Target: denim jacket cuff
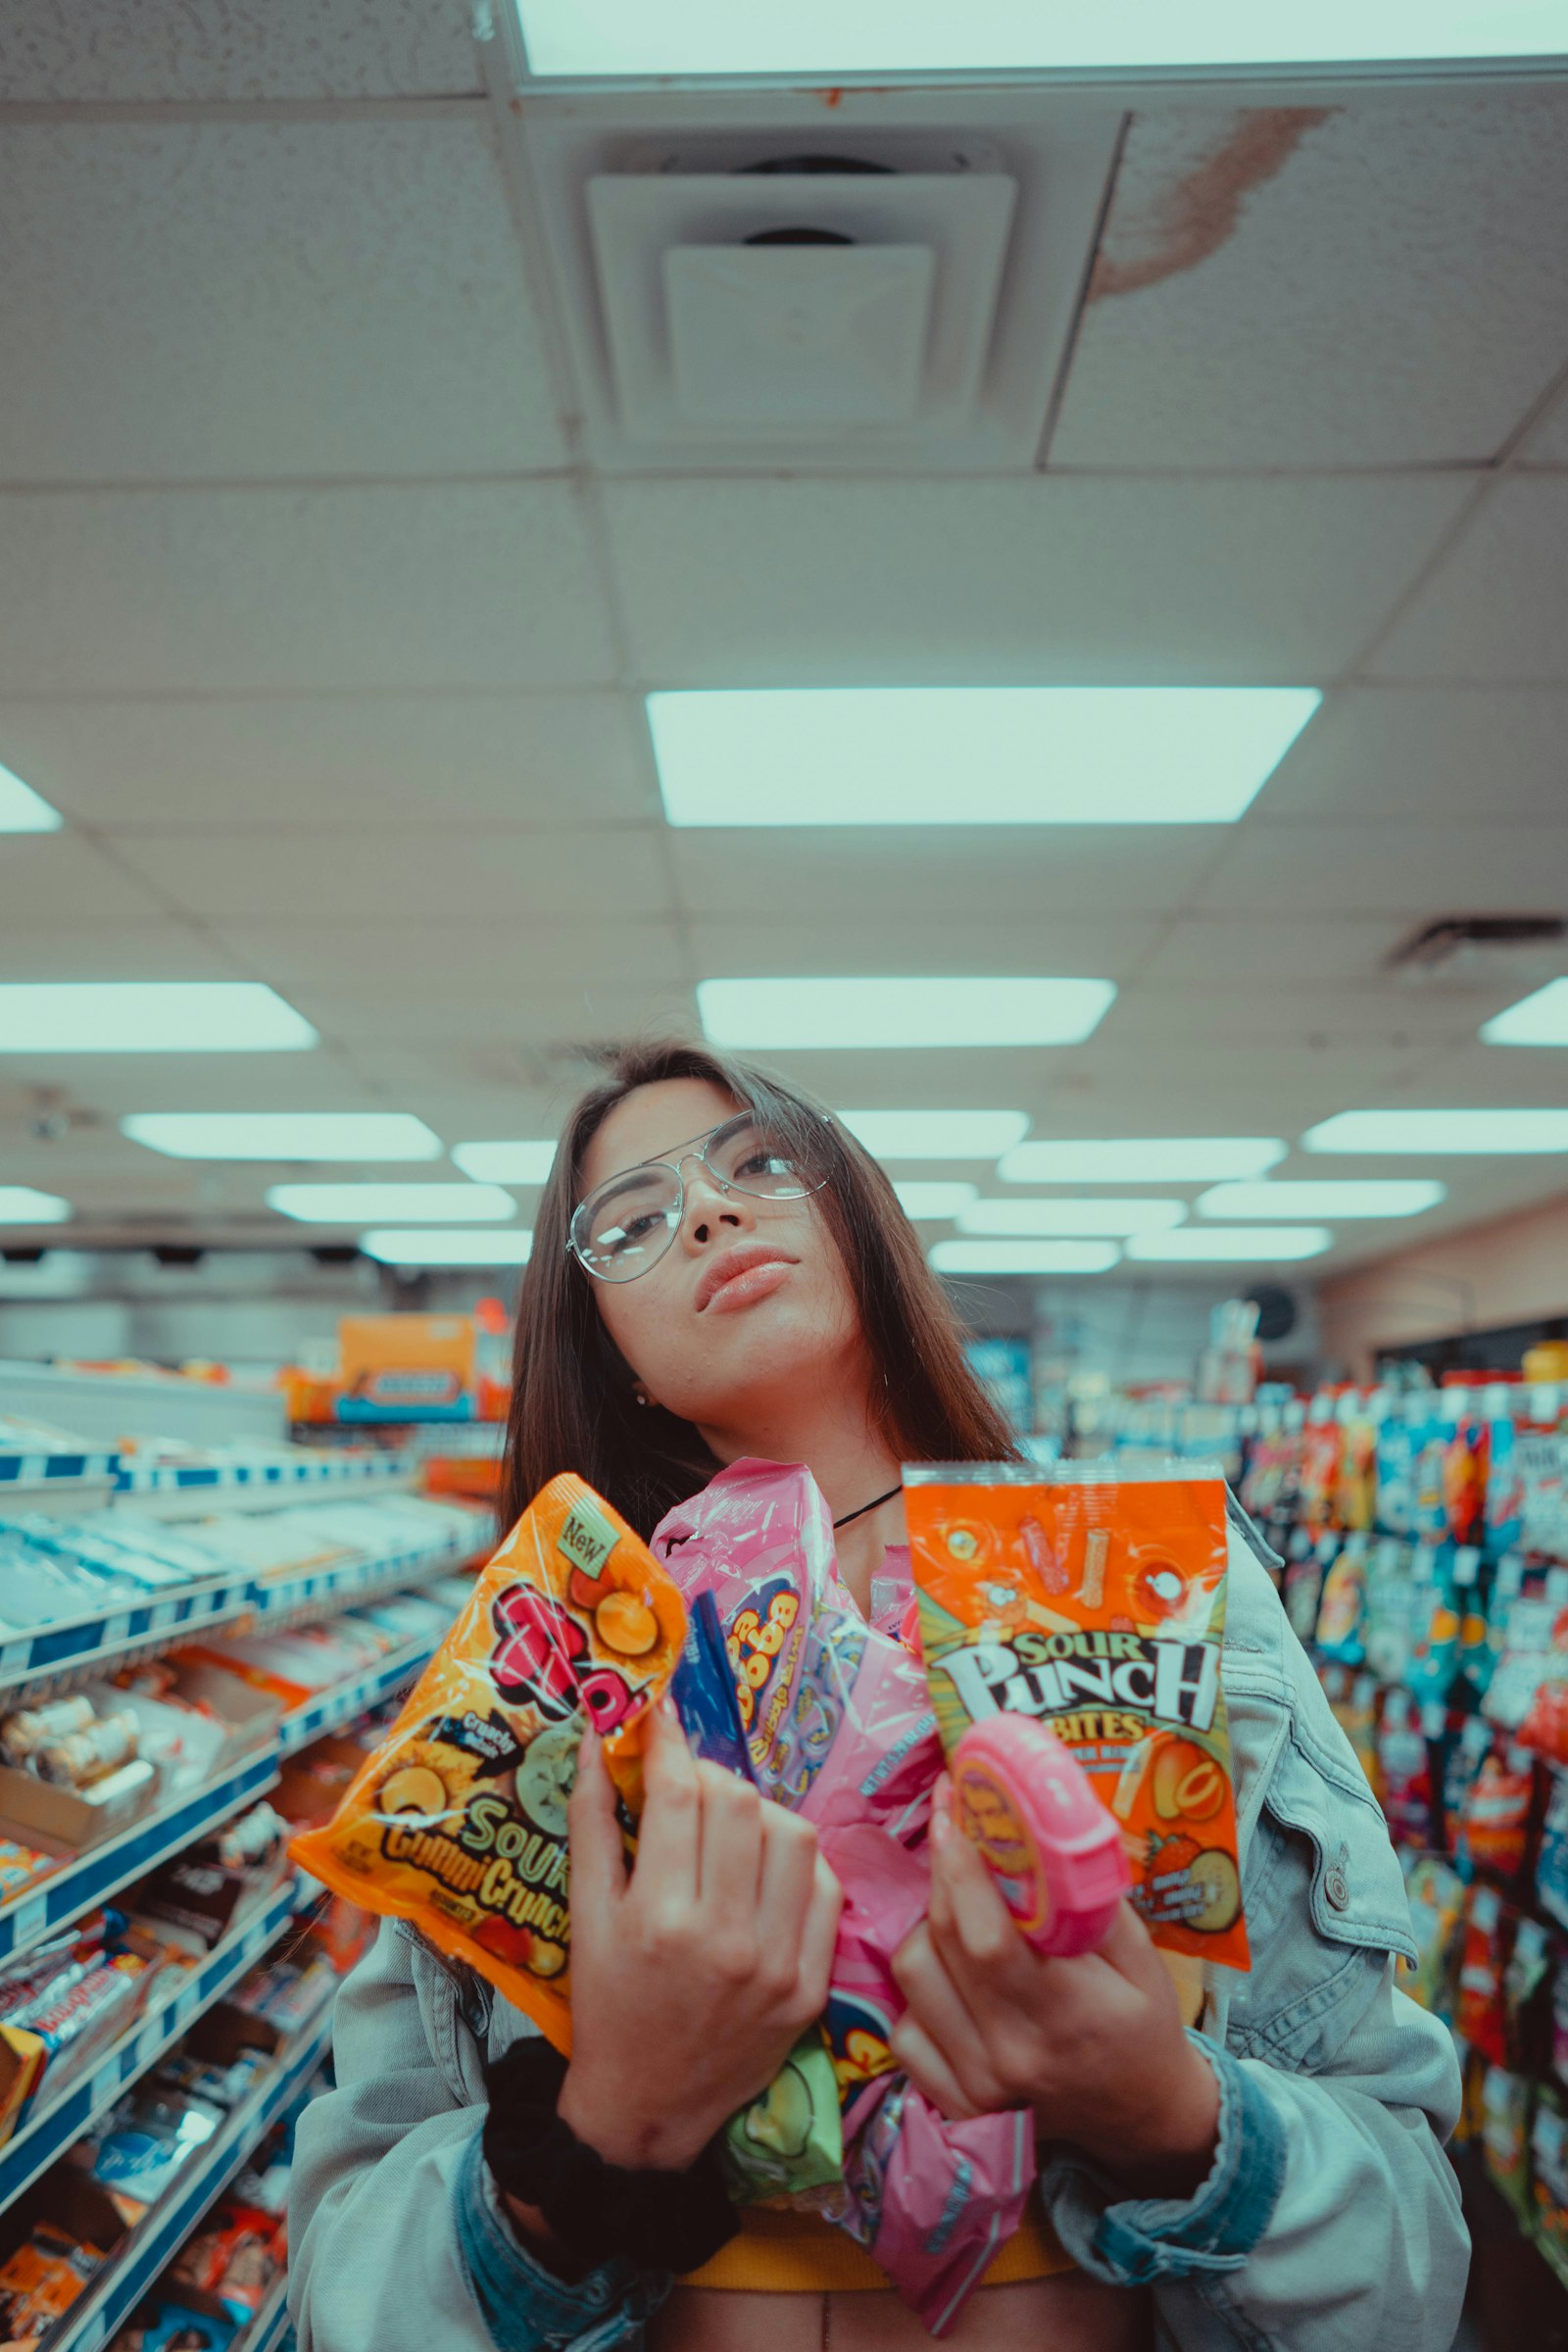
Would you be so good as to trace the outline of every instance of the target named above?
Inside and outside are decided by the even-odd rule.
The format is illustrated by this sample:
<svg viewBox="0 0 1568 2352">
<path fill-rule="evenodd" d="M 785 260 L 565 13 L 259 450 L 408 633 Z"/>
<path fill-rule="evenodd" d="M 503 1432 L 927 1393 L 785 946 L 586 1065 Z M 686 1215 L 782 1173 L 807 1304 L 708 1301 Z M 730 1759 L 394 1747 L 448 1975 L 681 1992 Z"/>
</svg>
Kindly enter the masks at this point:
<svg viewBox="0 0 1568 2352">
<path fill-rule="evenodd" d="M 1128 2199 L 1111 2178 L 1071 2151 L 1060 2151 L 1042 2169 L 1041 2194 L 1058 2238 L 1082 2269 L 1109 2283 L 1129 2285 L 1240 2268 L 1266 2230 L 1284 2182 L 1288 2153 L 1284 2124 L 1266 2093 L 1231 2054 L 1190 2028 L 1188 2035 L 1213 2068 L 1219 2088 L 1218 2136 L 1209 2175 L 1189 2199 Z"/>
<path fill-rule="evenodd" d="M 464 2159 L 457 2182 L 457 2226 L 463 2257 L 476 2298 L 499 2352 L 603 2352 L 638 2333 L 668 2291 L 668 2278 L 641 2272 L 617 2257 L 571 2282 L 556 2278 L 526 2251 L 507 2221 L 476 2132 Z"/>
</svg>

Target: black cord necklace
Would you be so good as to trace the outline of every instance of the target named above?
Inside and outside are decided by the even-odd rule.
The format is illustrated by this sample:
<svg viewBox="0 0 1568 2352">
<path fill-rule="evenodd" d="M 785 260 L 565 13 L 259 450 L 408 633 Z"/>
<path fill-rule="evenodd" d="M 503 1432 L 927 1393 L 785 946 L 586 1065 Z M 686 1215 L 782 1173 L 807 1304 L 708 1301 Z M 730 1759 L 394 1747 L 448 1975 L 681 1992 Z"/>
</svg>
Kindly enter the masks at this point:
<svg viewBox="0 0 1568 2352">
<path fill-rule="evenodd" d="M 901 1484 L 896 1486 L 856 1510 L 833 1522 L 833 1528 L 837 1530 L 865 1515 L 896 1495 L 901 1492 Z"/>
</svg>

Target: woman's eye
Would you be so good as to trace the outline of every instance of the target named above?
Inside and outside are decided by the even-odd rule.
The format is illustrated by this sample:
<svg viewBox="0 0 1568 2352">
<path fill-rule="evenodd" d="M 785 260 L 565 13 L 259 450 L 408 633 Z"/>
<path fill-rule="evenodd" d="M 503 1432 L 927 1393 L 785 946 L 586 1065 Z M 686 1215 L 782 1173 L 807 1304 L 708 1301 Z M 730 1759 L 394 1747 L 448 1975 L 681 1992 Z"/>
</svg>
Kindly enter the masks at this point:
<svg viewBox="0 0 1568 2352">
<path fill-rule="evenodd" d="M 736 1170 L 736 1178 L 763 1175 L 784 1176 L 794 1173 L 792 1163 L 781 1153 L 760 1151 L 748 1155 Z"/>
</svg>

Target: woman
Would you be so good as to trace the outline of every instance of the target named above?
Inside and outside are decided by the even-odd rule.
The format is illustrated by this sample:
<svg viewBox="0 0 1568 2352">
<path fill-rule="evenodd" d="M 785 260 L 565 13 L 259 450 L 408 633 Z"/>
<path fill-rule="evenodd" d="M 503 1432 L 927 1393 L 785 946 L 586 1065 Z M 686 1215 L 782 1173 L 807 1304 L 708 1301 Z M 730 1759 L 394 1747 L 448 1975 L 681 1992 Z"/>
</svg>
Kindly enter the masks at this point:
<svg viewBox="0 0 1568 2352">
<path fill-rule="evenodd" d="M 1208 1972 L 1199 2032 L 1185 2031 L 1175 1985 L 1128 1905 L 1101 1954 L 1042 1962 L 1021 1942 L 966 1843 L 934 1825 L 930 1914 L 897 1957 L 908 2008 L 894 2048 L 914 2082 L 949 2116 L 1033 2108 L 1041 2149 L 1039 2207 L 947 2340 L 1000 2352 L 1123 2352 L 1136 2345 L 1446 2352 L 1458 2318 L 1468 2248 L 1443 2141 L 1458 2113 L 1458 2074 L 1447 2032 L 1394 1989 L 1394 1955 L 1411 1949 L 1400 1875 L 1377 1808 L 1278 1605 L 1257 1537 L 1236 1513 L 1225 1662 L 1253 1970 Z M 291 2297 L 302 2352 L 576 2351 L 642 2343 L 660 2352 L 889 2352 L 929 2340 L 904 2306 L 852 2272 L 852 2247 L 748 2233 L 700 2260 L 711 2135 L 766 2084 L 825 1995 L 838 1897 L 806 1824 L 691 1755 L 667 1717 L 655 1728 L 637 1865 L 625 1876 L 603 1763 L 587 1745 L 571 1804 L 574 2054 L 537 2128 L 519 2082 L 541 2055 L 517 2012 L 391 1922 L 337 2002 L 337 2088 L 306 2111 L 296 2153 Z M 628 1052 L 571 1115 L 543 1202 L 520 1302 L 505 1510 L 514 1516 L 551 1474 L 575 1468 L 644 1533 L 725 1463 L 747 1456 L 808 1465 L 838 1524 L 841 1573 L 869 1616 L 887 1548 L 902 1542 L 901 1460 L 1000 1458 L 1012 1443 L 964 1365 L 958 1334 L 883 1174 L 824 1111 L 760 1073 L 692 1047 Z M 675 2285 L 649 2250 L 648 2214 L 672 2215 L 695 2278 Z"/>
</svg>

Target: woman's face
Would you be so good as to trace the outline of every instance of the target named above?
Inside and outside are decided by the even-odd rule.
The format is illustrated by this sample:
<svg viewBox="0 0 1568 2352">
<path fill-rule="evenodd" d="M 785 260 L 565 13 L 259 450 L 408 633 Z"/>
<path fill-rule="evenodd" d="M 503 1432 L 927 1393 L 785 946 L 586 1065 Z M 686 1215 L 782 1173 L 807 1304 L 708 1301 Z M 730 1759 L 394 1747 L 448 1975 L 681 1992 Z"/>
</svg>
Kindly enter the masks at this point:
<svg viewBox="0 0 1568 2352">
<path fill-rule="evenodd" d="M 865 1355 L 855 1300 L 834 1241 L 811 1199 L 774 1200 L 721 1191 L 687 1146 L 734 1114 L 735 1101 L 709 1081 L 677 1078 L 639 1088 L 616 1104 L 594 1135 L 584 1159 L 580 1197 L 640 1162 L 682 1158 L 685 1199 L 680 1225 L 663 1256 L 645 1274 L 622 1284 L 594 1282 L 596 1302 L 607 1329 L 651 1400 L 708 1432 L 738 1431 L 766 1421 L 803 1379 L 839 1386 L 863 1382 Z"/>
</svg>

